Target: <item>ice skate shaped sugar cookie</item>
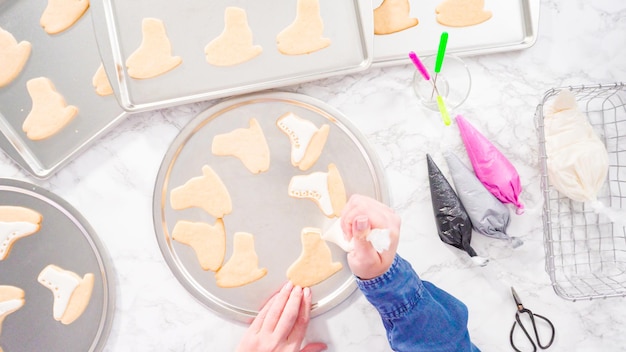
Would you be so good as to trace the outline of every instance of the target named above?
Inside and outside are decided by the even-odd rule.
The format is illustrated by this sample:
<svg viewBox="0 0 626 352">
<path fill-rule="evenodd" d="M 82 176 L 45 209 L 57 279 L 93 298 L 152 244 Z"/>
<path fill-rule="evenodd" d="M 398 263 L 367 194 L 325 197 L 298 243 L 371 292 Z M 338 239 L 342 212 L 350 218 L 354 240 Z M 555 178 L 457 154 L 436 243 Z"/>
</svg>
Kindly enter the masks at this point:
<svg viewBox="0 0 626 352">
<path fill-rule="evenodd" d="M 253 45 L 253 37 L 252 32 L 248 24 L 247 17 L 245 10 L 235 7 L 226 7 L 224 17 L 225 25 L 222 33 L 208 44 L 204 48 L 207 63 L 218 66 L 233 66 L 250 60 L 262 53 L 262 47 L 258 45 Z"/>
<path fill-rule="evenodd" d="M 409 0 L 384 0 L 378 7 L 374 9 L 374 33 L 377 35 L 383 35 L 395 33 L 416 26 L 419 22 L 417 18 L 410 18 L 410 7 Z"/>
<path fill-rule="evenodd" d="M 323 30 L 324 28 L 323 21 L 320 15 L 320 6 L 318 0 L 298 0 L 297 5 L 296 16 L 293 22 L 279 33 L 276 38 L 278 50 L 283 54 L 290 55 L 297 55 L 306 54 L 326 48 L 331 44 L 331 40 L 327 38 L 323 38 Z"/>
<path fill-rule="evenodd" d="M 104 68 L 101 63 L 92 79 L 92 84 L 95 90 L 98 95 L 103 96 L 112 95 L 113 91 L 107 76 L 106 75 Z"/>
<path fill-rule="evenodd" d="M 456 27 L 462 27 L 475 25 L 486 21 L 492 17 L 491 11 L 484 11 L 484 0 L 445 0 L 437 6 L 435 10 L 437 14 L 436 18 L 439 23 L 445 26 Z"/>
<path fill-rule="evenodd" d="M 220 156 L 233 156 L 241 160 L 245 167 L 252 173 L 257 174 L 268 170 L 270 165 L 270 150 L 263 132 L 259 124 L 255 118 L 250 118 L 248 128 L 239 128 L 224 134 L 216 135 L 212 142 L 212 154 Z"/>
<path fill-rule="evenodd" d="M 0 28 L 0 88 L 8 85 L 19 75 L 27 62 L 31 52 L 31 44 L 27 41 L 22 41 L 18 43 L 12 34 L 4 29 Z"/>
<path fill-rule="evenodd" d="M 252 234 L 243 232 L 238 232 L 234 234 L 233 245 L 233 252 L 229 260 L 215 274 L 217 286 L 224 288 L 240 287 L 258 280 L 267 275 L 267 268 L 259 268 L 258 263 L 258 257 L 255 250 L 254 242 L 254 238 Z"/>
<path fill-rule="evenodd" d="M 306 198 L 315 202 L 326 217 L 332 218 L 340 216 L 341 212 L 347 201 L 346 193 L 343 181 L 337 167 L 332 163 L 328 165 L 328 172 L 316 172 L 306 175 L 298 175 L 292 177 L 288 187 L 288 195 L 295 198 Z"/>
<path fill-rule="evenodd" d="M 224 225 L 222 218 L 217 220 L 214 226 L 201 222 L 179 221 L 176 224 L 172 232 L 172 237 L 174 240 L 192 247 L 203 270 L 217 271 L 223 263 L 226 249 L 226 237 Z"/>
<path fill-rule="evenodd" d="M 172 208 L 176 210 L 180 210 L 192 207 L 199 207 L 216 218 L 222 218 L 232 211 L 232 203 L 230 195 L 226 187 L 220 178 L 210 166 L 206 165 L 202 168 L 203 175 L 192 178 L 183 185 L 172 189 L 170 196 L 170 203 Z"/>
<path fill-rule="evenodd" d="M 142 34 L 143 36 L 141 44 L 138 49 L 129 56 L 126 61 L 127 70 L 130 77 L 137 79 L 146 79 L 155 77 L 165 73 L 175 68 L 182 63 L 182 58 L 178 56 L 172 56 L 172 50 L 169 38 L 167 36 L 164 24 L 161 20 L 153 18 L 144 18 L 142 22 Z"/>
<path fill-rule="evenodd" d="M 24 121 L 22 127 L 28 138 L 32 140 L 40 140 L 45 139 L 57 133 L 73 120 L 78 113 L 78 108 L 67 104 L 64 98 L 55 88 L 50 79 L 43 77 L 31 79 L 27 82 L 27 89 L 32 100 L 32 107 L 30 112 Z"/>
<path fill-rule="evenodd" d="M 2 324 L 5 318 L 10 314 L 18 310 L 25 304 L 24 295 L 24 291 L 18 287 L 7 285 L 0 285 L 0 335 L 2 330 Z"/>
<path fill-rule="evenodd" d="M 0 206 L 0 260 L 7 258 L 12 247 L 18 239 L 28 236 L 38 231 L 39 231 L 42 219 L 42 215 L 34 210 L 28 208 L 16 206 Z"/>
<path fill-rule="evenodd" d="M 293 113 L 289 112 L 279 117 L 276 123 L 279 129 L 287 135 L 291 143 L 291 164 L 303 171 L 307 170 L 318 160 L 326 142 L 330 129 L 328 124 L 324 124 L 318 129 L 313 123 L 298 116 Z"/>
<path fill-rule="evenodd" d="M 295 285 L 303 287 L 309 287 L 317 284 L 325 280 L 342 269 L 342 264 L 339 262 L 333 262 L 331 250 L 326 243 L 321 237 L 321 230 L 316 228 L 309 227 L 303 229 L 301 233 L 302 250 L 299 258 L 287 269 L 287 276 L 291 282 Z"/>
<path fill-rule="evenodd" d="M 89 0 L 48 0 L 48 3 L 40 19 L 40 24 L 48 34 L 56 34 L 64 31 L 69 28 L 82 17 L 90 5 Z"/>
<path fill-rule="evenodd" d="M 37 279 L 40 284 L 47 288 L 52 292 L 54 297 L 53 308 L 53 318 L 65 325 L 70 324 L 80 317 L 89 303 L 94 283 L 94 274 L 88 273 L 82 278 L 72 271 L 66 270 L 54 265 L 50 264 L 41 271 Z"/>
</svg>

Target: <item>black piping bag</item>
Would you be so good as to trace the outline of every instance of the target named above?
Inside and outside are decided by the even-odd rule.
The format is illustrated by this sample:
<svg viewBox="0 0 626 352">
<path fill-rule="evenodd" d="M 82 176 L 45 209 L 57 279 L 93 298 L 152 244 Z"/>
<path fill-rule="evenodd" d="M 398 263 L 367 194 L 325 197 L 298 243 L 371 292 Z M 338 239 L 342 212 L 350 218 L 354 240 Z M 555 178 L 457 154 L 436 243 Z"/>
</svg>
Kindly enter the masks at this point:
<svg viewBox="0 0 626 352">
<path fill-rule="evenodd" d="M 431 197 L 438 233 L 441 240 L 445 243 L 465 251 L 477 265 L 483 266 L 487 264 L 488 259 L 478 256 L 470 244 L 472 236 L 472 224 L 468 214 L 456 193 L 445 177 L 429 155 L 427 153 L 427 161 L 430 187 Z"/>
<path fill-rule="evenodd" d="M 505 233 L 510 221 L 510 216 L 509 209 L 488 190 L 476 176 L 460 159 L 455 153 L 445 153 L 445 158 L 458 196 L 468 214 L 474 230 L 486 236 L 499 239 L 508 240 L 511 246 L 515 249 L 524 243 L 518 237 L 511 237 Z"/>
</svg>

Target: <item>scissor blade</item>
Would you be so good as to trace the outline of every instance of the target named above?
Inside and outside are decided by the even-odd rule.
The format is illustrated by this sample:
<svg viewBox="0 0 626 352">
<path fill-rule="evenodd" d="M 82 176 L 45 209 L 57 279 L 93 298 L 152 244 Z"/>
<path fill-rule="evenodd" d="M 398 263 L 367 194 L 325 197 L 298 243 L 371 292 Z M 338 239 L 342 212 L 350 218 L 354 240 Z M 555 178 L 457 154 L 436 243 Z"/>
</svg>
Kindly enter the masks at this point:
<svg viewBox="0 0 626 352">
<path fill-rule="evenodd" d="M 517 293 L 513 287 L 511 287 L 511 291 L 516 304 L 518 306 L 518 310 L 519 309 L 523 306 L 519 297 Z"/>
</svg>

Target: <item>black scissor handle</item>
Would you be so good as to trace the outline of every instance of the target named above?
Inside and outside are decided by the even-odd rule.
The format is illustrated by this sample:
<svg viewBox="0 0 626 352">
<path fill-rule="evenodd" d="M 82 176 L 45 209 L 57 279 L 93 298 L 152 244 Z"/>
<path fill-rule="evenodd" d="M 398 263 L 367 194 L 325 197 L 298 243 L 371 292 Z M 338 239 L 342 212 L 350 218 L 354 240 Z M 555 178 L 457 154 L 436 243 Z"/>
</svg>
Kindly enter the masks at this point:
<svg viewBox="0 0 626 352">
<path fill-rule="evenodd" d="M 537 344 L 541 349 L 546 349 L 551 346 L 554 340 L 555 334 L 555 330 L 554 326 L 549 319 L 541 315 L 535 314 L 528 309 L 522 308 L 516 314 L 516 322 L 513 323 L 510 334 L 510 341 L 511 345 L 516 352 L 523 352 L 515 346 L 513 339 L 513 335 L 516 325 L 520 326 L 533 347 L 533 352 L 537 352 Z M 543 320 L 548 323 L 551 329 L 551 334 L 550 341 L 546 345 L 542 345 L 537 329 L 535 321 L 535 317 L 539 318 Z M 534 333 L 537 343 L 536 345 L 525 327 L 522 323 L 519 316 L 520 313 L 525 313 L 529 315 L 533 328 Z"/>
</svg>

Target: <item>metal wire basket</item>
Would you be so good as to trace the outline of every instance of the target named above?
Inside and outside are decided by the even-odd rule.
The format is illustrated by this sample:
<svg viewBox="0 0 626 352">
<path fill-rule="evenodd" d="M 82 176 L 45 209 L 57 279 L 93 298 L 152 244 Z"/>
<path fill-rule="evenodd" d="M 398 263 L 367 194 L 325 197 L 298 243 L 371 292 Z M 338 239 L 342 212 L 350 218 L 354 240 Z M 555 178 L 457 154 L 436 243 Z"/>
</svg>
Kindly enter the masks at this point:
<svg viewBox="0 0 626 352">
<path fill-rule="evenodd" d="M 579 108 L 588 118 L 595 132 L 606 145 L 609 156 L 609 169 L 607 180 L 598 195 L 598 200 L 610 207 L 626 209 L 626 87 L 623 82 L 610 85 L 602 85 L 555 88 L 546 92 L 541 103 L 536 107 L 535 120 L 538 133 L 541 173 L 541 188 L 544 198 L 543 217 L 546 270 L 549 274 L 555 293 L 565 299 L 574 300 L 626 296 L 626 227 L 613 223 L 606 217 L 598 214 L 584 203 L 574 201 L 562 195 L 549 184 L 547 173 L 543 108 L 558 92 L 564 89 L 570 90 L 576 97 Z"/>
</svg>

